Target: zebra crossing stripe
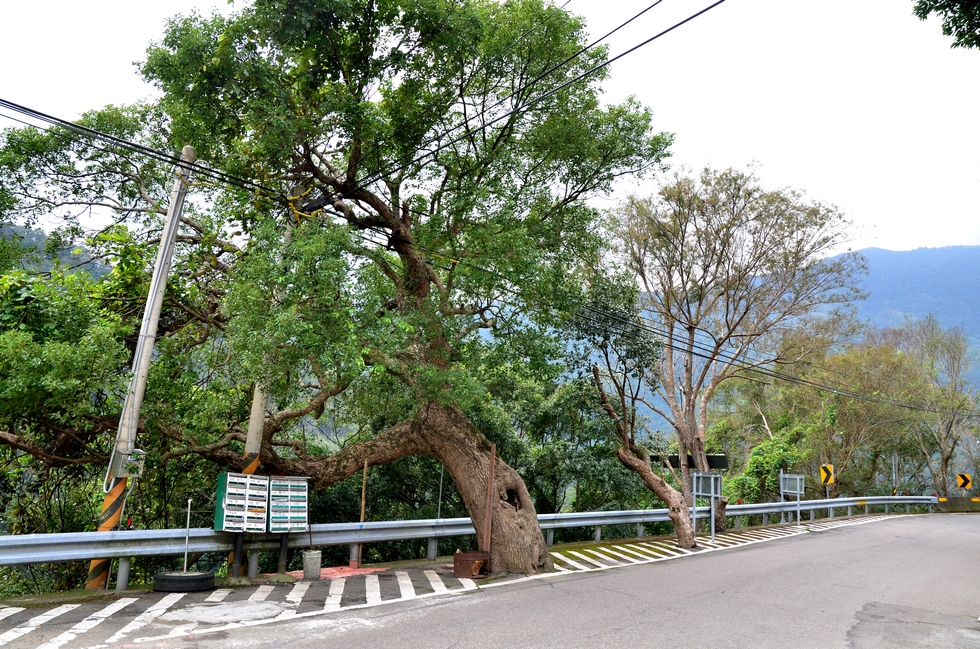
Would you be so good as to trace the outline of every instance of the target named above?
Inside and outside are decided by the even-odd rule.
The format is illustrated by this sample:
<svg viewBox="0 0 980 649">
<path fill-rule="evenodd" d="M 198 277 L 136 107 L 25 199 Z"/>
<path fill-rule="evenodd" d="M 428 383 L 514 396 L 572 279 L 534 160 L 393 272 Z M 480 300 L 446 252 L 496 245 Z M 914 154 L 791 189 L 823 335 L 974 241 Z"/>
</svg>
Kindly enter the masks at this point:
<svg viewBox="0 0 980 649">
<path fill-rule="evenodd" d="M 339 610 L 342 596 L 346 582 L 346 578 L 339 578 L 331 581 L 327 598 L 324 605 L 324 611 L 334 611 Z"/>
<path fill-rule="evenodd" d="M 424 573 L 428 580 L 435 594 L 447 593 L 448 589 L 434 570 L 425 570 Z"/>
<path fill-rule="evenodd" d="M 401 599 L 405 600 L 410 599 L 414 599 L 416 595 L 415 589 L 408 572 L 395 572 L 400 591 Z"/>
<path fill-rule="evenodd" d="M 0 620 L 2 620 L 21 611 L 26 610 L 22 607 L 5 607 L 0 609 Z"/>
<path fill-rule="evenodd" d="M 66 604 L 34 617 L 8 631 L 0 636 L 0 646 L 5 645 L 12 641 L 29 633 L 49 621 L 80 606 L 79 604 Z"/>
<path fill-rule="evenodd" d="M 458 578 L 458 580 L 461 584 L 463 590 L 472 590 L 477 588 L 476 583 L 472 579 L 466 578 Z"/>
<path fill-rule="evenodd" d="M 68 643 L 73 640 L 78 636 L 88 631 L 102 623 L 105 619 L 134 602 L 138 601 L 138 598 L 123 598 L 113 603 L 99 611 L 90 615 L 66 631 L 40 646 L 38 649 L 56 649 Z"/>
<path fill-rule="evenodd" d="M 119 631 L 107 640 L 105 644 L 111 644 L 120 640 L 129 634 L 140 629 L 148 624 L 154 619 L 165 613 L 171 606 L 184 597 L 185 593 L 173 593 L 168 595 L 147 609 Z"/>
<path fill-rule="evenodd" d="M 214 603 L 223 601 L 227 596 L 229 594 L 232 592 L 231 589 L 217 589 L 210 594 L 204 601 L 208 603 Z"/>
<path fill-rule="evenodd" d="M 310 582 L 306 582 L 300 581 L 301 582 L 296 582 L 289 594 L 286 595 L 285 600 L 287 605 L 298 606 L 302 601 L 302 600 L 310 586 Z"/>
<path fill-rule="evenodd" d="M 382 603 L 379 578 L 377 574 L 369 574 L 365 576 L 365 584 L 366 602 L 367 606 L 378 605 Z"/>
<path fill-rule="evenodd" d="M 269 594 L 273 591 L 275 587 L 270 585 L 260 585 L 257 589 L 247 600 L 249 602 L 260 602 L 265 601 Z"/>
</svg>

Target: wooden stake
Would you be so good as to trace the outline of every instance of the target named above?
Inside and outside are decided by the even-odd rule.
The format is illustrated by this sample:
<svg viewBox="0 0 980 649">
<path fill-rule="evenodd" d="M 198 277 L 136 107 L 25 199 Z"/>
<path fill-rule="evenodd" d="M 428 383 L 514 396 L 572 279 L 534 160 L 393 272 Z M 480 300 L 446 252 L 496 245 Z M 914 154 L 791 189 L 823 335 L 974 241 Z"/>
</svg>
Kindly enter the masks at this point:
<svg viewBox="0 0 980 649">
<path fill-rule="evenodd" d="M 484 551 L 490 552 L 491 530 L 492 506 L 495 463 L 496 457 L 496 447 L 494 443 L 492 446 L 489 470 L 488 486 L 485 517 L 484 532 Z"/>
<path fill-rule="evenodd" d="M 368 472 L 368 461 L 365 459 L 363 470 L 361 502 L 360 521 L 362 524 L 365 520 L 366 487 Z M 362 559 L 363 544 L 358 544 L 358 568 Z"/>
</svg>

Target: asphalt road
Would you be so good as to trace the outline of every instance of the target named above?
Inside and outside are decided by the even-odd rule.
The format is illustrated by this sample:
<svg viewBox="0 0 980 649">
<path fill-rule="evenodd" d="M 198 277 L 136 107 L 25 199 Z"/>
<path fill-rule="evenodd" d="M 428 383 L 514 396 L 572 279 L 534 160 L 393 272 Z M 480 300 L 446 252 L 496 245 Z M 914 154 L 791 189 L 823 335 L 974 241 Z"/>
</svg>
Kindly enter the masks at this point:
<svg viewBox="0 0 980 649">
<path fill-rule="evenodd" d="M 907 517 L 835 529 L 666 562 L 511 584 L 445 599 L 436 598 L 151 644 L 155 647 L 237 649 L 252 647 L 375 649 L 379 647 L 502 647 L 694 647 L 813 648 L 980 647 L 980 515 L 934 515 Z"/>
</svg>

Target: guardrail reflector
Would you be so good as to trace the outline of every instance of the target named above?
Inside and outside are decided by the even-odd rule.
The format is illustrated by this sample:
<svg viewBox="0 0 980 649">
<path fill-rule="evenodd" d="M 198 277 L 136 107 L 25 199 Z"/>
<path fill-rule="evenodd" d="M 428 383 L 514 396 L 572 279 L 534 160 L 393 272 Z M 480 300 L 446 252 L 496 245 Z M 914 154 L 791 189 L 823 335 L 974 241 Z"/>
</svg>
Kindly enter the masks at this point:
<svg viewBox="0 0 980 649">
<path fill-rule="evenodd" d="M 947 498 L 943 497 L 939 497 L 938 500 L 940 502 L 947 502 Z"/>
</svg>

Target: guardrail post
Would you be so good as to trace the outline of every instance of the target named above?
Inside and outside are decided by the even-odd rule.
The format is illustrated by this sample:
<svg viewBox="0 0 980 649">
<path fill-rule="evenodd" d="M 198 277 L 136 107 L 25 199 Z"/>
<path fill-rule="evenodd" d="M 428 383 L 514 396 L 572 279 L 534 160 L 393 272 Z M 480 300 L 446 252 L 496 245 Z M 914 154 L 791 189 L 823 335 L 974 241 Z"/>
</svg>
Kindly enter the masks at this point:
<svg viewBox="0 0 980 649">
<path fill-rule="evenodd" d="M 736 529 L 740 529 L 741 525 L 741 517 L 736 515 L 734 518 L 734 528 Z"/>
<path fill-rule="evenodd" d="M 256 550 L 251 550 L 247 552 L 248 558 L 248 566 L 247 575 L 249 579 L 254 579 L 258 577 L 259 552 Z"/>
<path fill-rule="evenodd" d="M 910 513 L 910 504 L 907 503 L 905 506 L 906 510 L 906 513 Z"/>
<path fill-rule="evenodd" d="M 117 592 L 125 591 L 128 589 L 128 585 L 131 559 L 129 557 L 121 557 L 118 561 L 116 588 Z"/>
<path fill-rule="evenodd" d="M 350 544 L 349 566 L 353 568 L 360 568 L 360 544 Z"/>
<path fill-rule="evenodd" d="M 816 510 L 812 509 L 810 511 L 810 516 L 809 520 L 812 521 L 816 520 L 815 519 L 815 511 Z"/>
<path fill-rule="evenodd" d="M 853 513 L 853 507 L 854 506 L 850 505 L 848 507 L 848 514 L 846 515 L 851 516 Z"/>
<path fill-rule="evenodd" d="M 866 504 L 865 504 L 864 508 L 865 512 L 864 510 L 865 515 L 869 514 L 870 509 L 870 505 Z"/>
<path fill-rule="evenodd" d="M 834 516 L 834 507 L 829 505 L 828 510 L 828 518 L 833 520 Z"/>
<path fill-rule="evenodd" d="M 637 538 L 643 538 L 645 533 L 644 524 L 642 523 L 637 523 Z"/>
<path fill-rule="evenodd" d="M 768 513 L 763 513 L 762 516 L 762 525 L 767 527 L 768 523 Z"/>
<path fill-rule="evenodd" d="M 427 552 L 427 560 L 431 561 L 435 561 L 437 557 L 438 545 L 438 539 L 434 537 L 428 539 Z"/>
<path fill-rule="evenodd" d="M 932 503 L 928 503 L 928 511 L 929 513 L 933 513 L 933 505 Z"/>
<path fill-rule="evenodd" d="M 601 525 L 597 525 L 596 527 L 595 525 L 594 541 L 597 543 L 601 541 L 601 537 L 602 527 Z"/>
<path fill-rule="evenodd" d="M 890 507 L 888 503 L 886 503 L 885 506 L 885 514 L 890 513 Z"/>
<path fill-rule="evenodd" d="M 546 542 L 549 547 L 554 545 L 554 529 L 548 529 L 546 532 Z"/>
</svg>

